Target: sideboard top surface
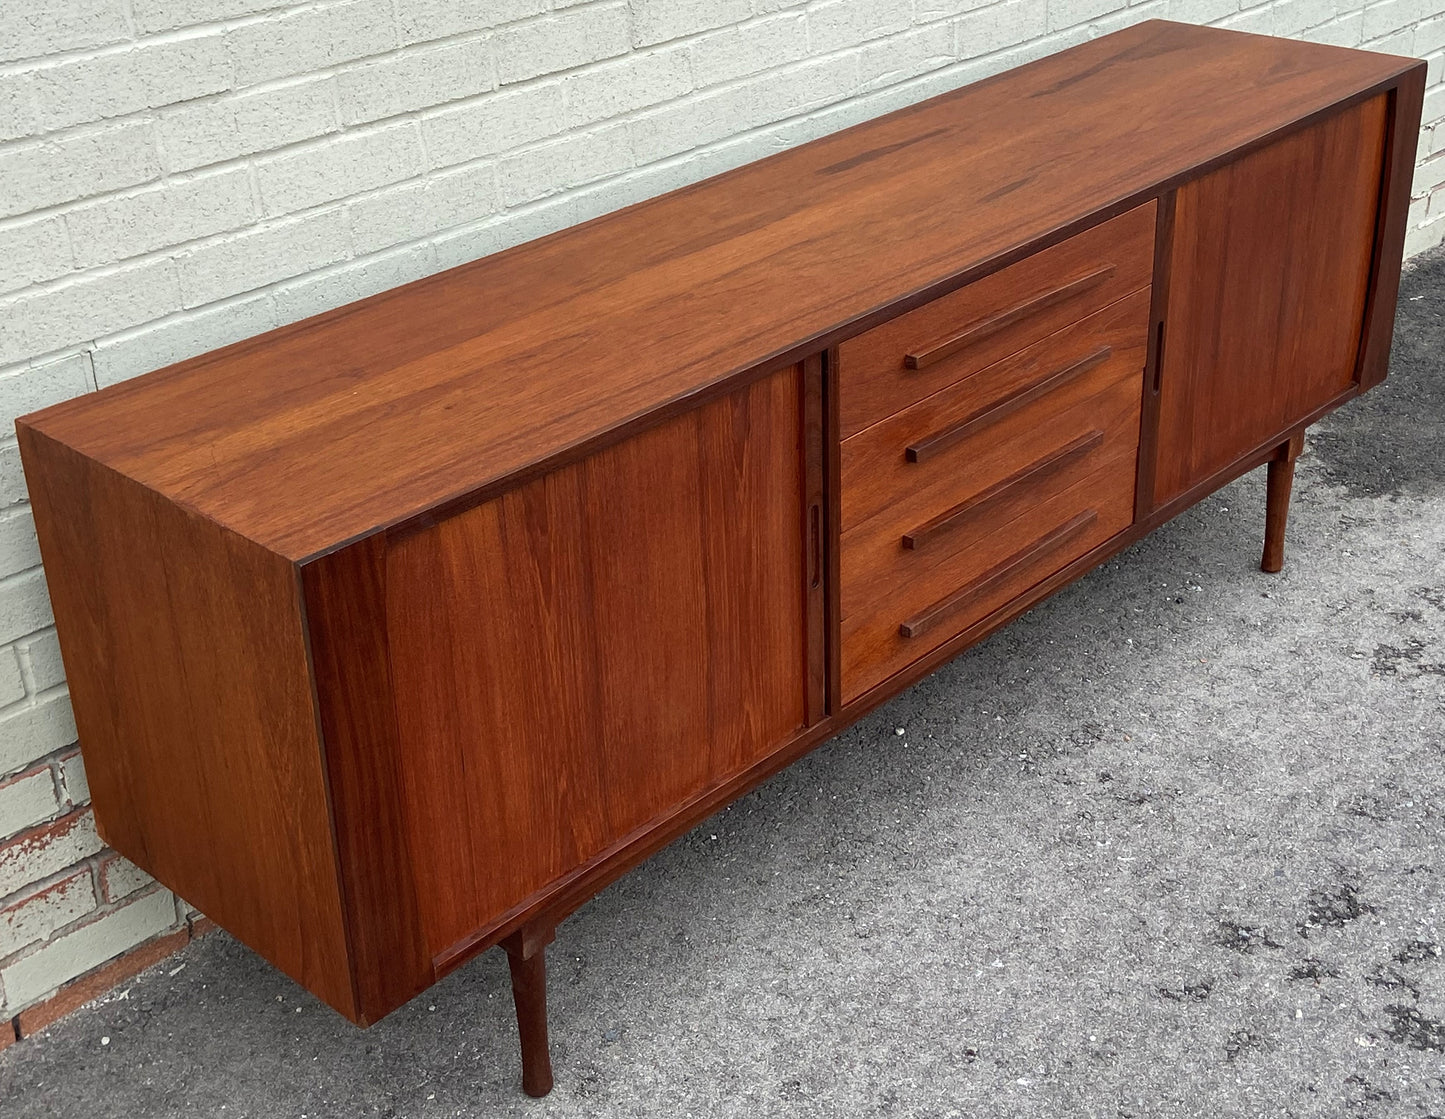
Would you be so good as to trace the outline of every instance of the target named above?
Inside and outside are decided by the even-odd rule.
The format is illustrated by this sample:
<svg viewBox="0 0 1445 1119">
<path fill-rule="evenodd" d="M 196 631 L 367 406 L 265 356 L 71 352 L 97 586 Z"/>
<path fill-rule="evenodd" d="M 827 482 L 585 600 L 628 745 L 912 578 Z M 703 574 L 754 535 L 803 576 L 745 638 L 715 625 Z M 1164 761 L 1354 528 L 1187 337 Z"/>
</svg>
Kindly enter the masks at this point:
<svg viewBox="0 0 1445 1119">
<path fill-rule="evenodd" d="M 1118 208 L 1339 102 L 1382 87 L 1420 63 L 1409 59 L 1152 20 L 612 214 L 305 321 L 44 410 L 20 422 L 297 562 L 611 439 L 650 414 L 683 405 L 762 365 L 787 362 L 836 340 L 886 307 L 940 288 L 1103 211 Z"/>
</svg>

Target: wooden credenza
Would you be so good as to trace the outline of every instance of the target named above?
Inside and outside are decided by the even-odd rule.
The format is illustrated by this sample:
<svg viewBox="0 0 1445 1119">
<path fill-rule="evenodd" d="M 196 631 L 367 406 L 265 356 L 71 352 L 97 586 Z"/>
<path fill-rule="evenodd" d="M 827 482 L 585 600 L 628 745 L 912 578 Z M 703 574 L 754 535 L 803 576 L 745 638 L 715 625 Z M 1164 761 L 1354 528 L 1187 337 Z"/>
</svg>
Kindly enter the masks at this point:
<svg viewBox="0 0 1445 1119">
<path fill-rule="evenodd" d="M 1244 470 L 1270 462 L 1265 569 L 1279 569 L 1292 465 L 1306 425 L 1385 376 L 1425 69 L 1414 60 L 1153 21 L 535 242 L 24 418 L 19 436 L 98 823 L 104 839 L 356 1023 L 376 1020 L 482 949 L 502 943 L 512 963 L 528 1092 L 548 1089 L 543 951 L 557 922 L 630 866 L 962 649 Z"/>
</svg>

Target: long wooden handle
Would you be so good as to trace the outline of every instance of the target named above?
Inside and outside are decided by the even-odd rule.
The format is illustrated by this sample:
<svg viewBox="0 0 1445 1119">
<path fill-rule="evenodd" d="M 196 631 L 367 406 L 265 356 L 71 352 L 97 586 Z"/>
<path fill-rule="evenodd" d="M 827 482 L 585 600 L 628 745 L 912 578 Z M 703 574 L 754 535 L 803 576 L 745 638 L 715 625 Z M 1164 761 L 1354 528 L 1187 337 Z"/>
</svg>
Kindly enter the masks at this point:
<svg viewBox="0 0 1445 1119">
<path fill-rule="evenodd" d="M 968 518 L 983 513 L 1012 490 L 1029 484 L 1089 454 L 1103 442 L 1104 431 L 1095 429 L 1031 463 L 984 490 L 904 534 L 901 541 L 904 548 L 914 550 Z"/>
<path fill-rule="evenodd" d="M 1105 345 L 1077 362 L 1037 380 L 1020 392 L 1001 402 L 984 408 L 906 448 L 905 457 L 909 463 L 919 463 L 983 428 L 997 422 L 1028 404 L 1108 360 L 1112 353 L 1112 347 Z"/>
<path fill-rule="evenodd" d="M 919 637 L 970 603 L 990 593 L 1016 570 L 1063 546 L 1087 530 L 1098 518 L 1097 510 L 1091 508 L 1001 561 L 970 584 L 900 624 L 899 631 L 903 638 Z"/>
<path fill-rule="evenodd" d="M 904 366 L 911 370 L 921 370 L 968 346 L 992 335 L 1034 314 L 1065 301 L 1103 282 L 1114 274 L 1114 265 L 1108 265 L 1050 291 L 990 317 L 968 328 L 956 335 L 930 348 L 904 355 Z"/>
</svg>

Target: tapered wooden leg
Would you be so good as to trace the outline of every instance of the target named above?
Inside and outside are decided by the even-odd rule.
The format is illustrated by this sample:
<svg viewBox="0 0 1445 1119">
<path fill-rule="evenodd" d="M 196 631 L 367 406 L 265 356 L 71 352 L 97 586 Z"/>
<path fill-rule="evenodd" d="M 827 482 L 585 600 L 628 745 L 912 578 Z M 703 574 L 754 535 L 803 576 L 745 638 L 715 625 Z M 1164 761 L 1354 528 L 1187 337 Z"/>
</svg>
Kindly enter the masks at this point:
<svg viewBox="0 0 1445 1119">
<path fill-rule="evenodd" d="M 1267 468 L 1266 524 L 1261 569 L 1265 572 L 1278 573 L 1283 567 L 1285 534 L 1296 460 L 1303 449 L 1303 434 L 1293 437 L 1281 447 L 1278 456 L 1270 461 Z"/>
<path fill-rule="evenodd" d="M 523 1071 L 522 1084 L 524 1092 L 533 1097 L 545 1097 L 553 1088 L 553 1076 L 550 1059 L 547 1023 L 545 949 L 552 939 L 553 930 L 549 927 L 541 929 L 522 929 L 502 941 L 508 955 L 514 1000 L 518 1023 Z"/>
</svg>

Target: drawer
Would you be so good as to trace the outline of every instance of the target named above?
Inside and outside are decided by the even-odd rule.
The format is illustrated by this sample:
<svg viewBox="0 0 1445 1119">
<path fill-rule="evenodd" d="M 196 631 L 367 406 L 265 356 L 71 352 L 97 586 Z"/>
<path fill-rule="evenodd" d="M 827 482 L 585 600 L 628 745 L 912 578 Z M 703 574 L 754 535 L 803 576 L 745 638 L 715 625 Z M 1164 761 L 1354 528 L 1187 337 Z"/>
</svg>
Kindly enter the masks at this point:
<svg viewBox="0 0 1445 1119">
<path fill-rule="evenodd" d="M 840 344 L 838 349 L 840 433 L 844 439 L 1129 293 L 1151 284 L 1156 204 L 1151 201 Z"/>
<path fill-rule="evenodd" d="M 1032 460 L 1035 441 L 1048 442 L 1057 434 L 1052 425 L 1076 425 L 1083 417 L 1068 415 L 1107 382 L 1132 377 L 1133 397 L 1140 398 L 1147 345 L 1149 292 L 1140 290 L 843 441 L 840 466 L 840 527 L 844 540 L 859 526 L 885 512 L 896 521 L 923 521 L 999 481 Z"/>
<path fill-rule="evenodd" d="M 1148 293 L 1141 292 L 852 438 L 842 448 L 842 518 L 839 559 L 843 699 L 855 698 L 1132 523 L 1148 307 Z M 908 450 L 936 449 L 909 459 Z"/>
</svg>

